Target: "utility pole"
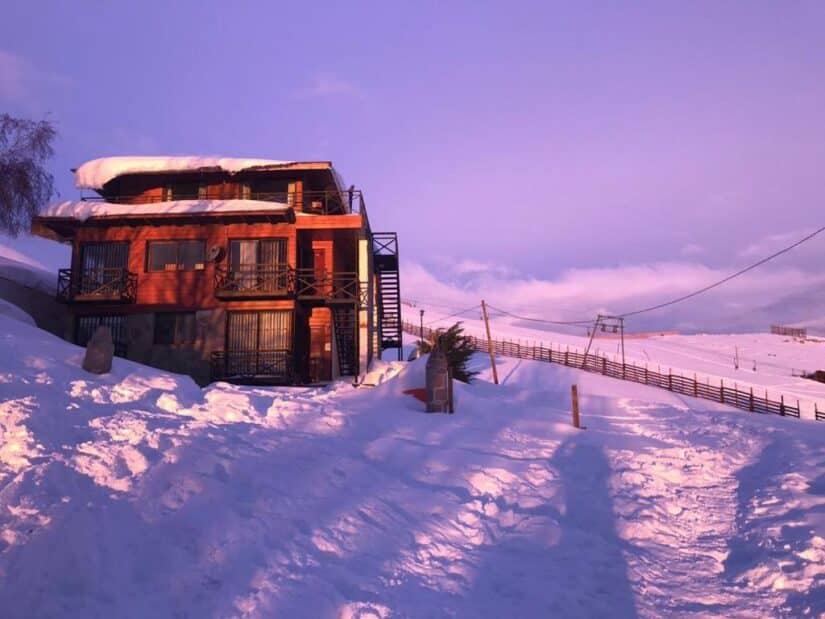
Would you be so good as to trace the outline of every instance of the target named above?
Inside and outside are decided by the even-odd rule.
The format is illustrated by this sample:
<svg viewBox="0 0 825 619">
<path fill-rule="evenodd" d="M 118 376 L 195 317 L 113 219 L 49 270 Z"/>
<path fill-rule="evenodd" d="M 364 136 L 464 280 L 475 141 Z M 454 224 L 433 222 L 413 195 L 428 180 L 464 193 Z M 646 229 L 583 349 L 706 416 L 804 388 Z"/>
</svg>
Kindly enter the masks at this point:
<svg viewBox="0 0 825 619">
<path fill-rule="evenodd" d="M 488 347 L 493 375 L 494 382 L 497 386 L 499 383 L 495 358 L 495 350 L 493 341 L 491 337 L 486 302 L 482 299 L 481 304 L 483 317 L 485 325 Z"/>
<path fill-rule="evenodd" d="M 587 345 L 585 351 L 581 367 L 583 369 L 586 367 L 587 359 L 595 334 L 602 319 L 601 314 L 598 314 L 595 322 Z"/>
<path fill-rule="evenodd" d="M 622 378 L 625 379 L 625 368 L 626 364 L 625 357 L 624 327 L 624 317 L 618 317 L 619 322 L 620 326 L 621 338 L 621 343 L 622 365 Z"/>
</svg>

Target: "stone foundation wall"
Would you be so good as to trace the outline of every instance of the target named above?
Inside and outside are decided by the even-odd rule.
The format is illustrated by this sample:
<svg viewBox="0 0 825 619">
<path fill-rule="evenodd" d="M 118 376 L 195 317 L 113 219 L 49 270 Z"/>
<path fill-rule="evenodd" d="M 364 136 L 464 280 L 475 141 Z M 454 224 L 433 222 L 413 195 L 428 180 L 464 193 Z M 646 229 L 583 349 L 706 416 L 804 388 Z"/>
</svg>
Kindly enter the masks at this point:
<svg viewBox="0 0 825 619">
<path fill-rule="evenodd" d="M 206 385 L 210 379 L 210 360 L 212 351 L 222 349 L 224 345 L 225 311 L 221 309 L 196 312 L 196 335 L 194 343 L 183 345 L 159 345 L 154 343 L 155 313 L 145 313 L 129 315 L 126 321 L 127 343 L 127 358 L 143 364 L 176 373 L 188 374 L 200 385 Z"/>
</svg>

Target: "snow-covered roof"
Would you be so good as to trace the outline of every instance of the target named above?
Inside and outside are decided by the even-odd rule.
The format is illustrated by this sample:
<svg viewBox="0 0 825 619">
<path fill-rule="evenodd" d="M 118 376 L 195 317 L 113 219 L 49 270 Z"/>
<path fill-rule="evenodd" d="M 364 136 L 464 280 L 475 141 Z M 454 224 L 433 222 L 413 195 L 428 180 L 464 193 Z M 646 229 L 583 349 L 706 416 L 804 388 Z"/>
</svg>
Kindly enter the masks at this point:
<svg viewBox="0 0 825 619">
<path fill-rule="evenodd" d="M 96 159 L 86 162 L 75 170 L 75 179 L 77 188 L 98 190 L 114 178 L 127 174 L 194 171 L 208 169 L 218 169 L 231 173 L 258 168 L 301 165 L 301 162 L 251 158 L 203 157 L 198 156 L 116 156 Z M 322 163 L 331 168 L 330 162 L 305 162 L 309 165 Z"/>
<path fill-rule="evenodd" d="M 95 201 L 66 201 L 50 205 L 40 213 L 40 217 L 55 218 L 67 218 L 84 221 L 92 217 L 163 215 L 174 215 L 204 213 L 214 213 L 273 212 L 284 212 L 290 208 L 288 204 L 275 202 L 237 199 L 226 200 L 184 200 L 142 204 L 117 204 Z"/>
</svg>

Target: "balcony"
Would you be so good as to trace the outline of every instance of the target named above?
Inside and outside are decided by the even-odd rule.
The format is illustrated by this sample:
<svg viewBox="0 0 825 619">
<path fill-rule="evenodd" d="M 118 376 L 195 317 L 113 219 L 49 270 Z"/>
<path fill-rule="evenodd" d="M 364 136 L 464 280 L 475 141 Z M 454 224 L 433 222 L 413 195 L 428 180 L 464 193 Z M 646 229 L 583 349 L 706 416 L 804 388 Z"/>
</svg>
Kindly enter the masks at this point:
<svg viewBox="0 0 825 619">
<path fill-rule="evenodd" d="M 239 190 L 217 191 L 203 191 L 196 193 L 178 193 L 96 196 L 81 196 L 82 201 L 98 202 L 103 201 L 114 204 L 147 204 L 174 201 L 191 200 L 195 201 L 240 199 L 285 204 L 307 213 L 322 215 L 355 214 L 366 215 L 362 191 L 353 189 L 341 191 L 254 192 Z"/>
<path fill-rule="evenodd" d="M 241 265 L 233 267 L 216 267 L 215 276 L 215 295 L 220 298 L 253 298 L 286 297 L 291 295 L 293 288 L 292 284 L 293 280 L 292 271 L 289 266 L 277 265 L 255 264 L 251 265 Z"/>
<path fill-rule="evenodd" d="M 311 268 L 296 269 L 281 265 L 264 265 L 258 264 L 233 267 L 216 267 L 215 278 L 215 296 L 222 299 L 244 298 L 253 299 L 282 297 L 320 303 L 333 302 L 367 304 L 366 288 L 362 287 L 356 272 L 319 272 Z"/>
<path fill-rule="evenodd" d="M 269 384 L 288 384 L 293 382 L 294 378 L 293 356 L 290 350 L 269 350 L 235 351 L 214 351 L 211 356 L 211 380 L 223 380 L 234 382 Z"/>
<path fill-rule="evenodd" d="M 362 288 L 356 272 L 330 272 L 320 273 L 312 269 L 295 269 L 295 296 L 300 300 L 330 302 L 342 302 L 355 303 L 360 305 L 367 304 L 366 290 Z"/>
<path fill-rule="evenodd" d="M 131 303 L 135 302 L 137 282 L 137 275 L 123 268 L 98 268 L 74 271 L 70 269 L 60 269 L 58 276 L 57 299 L 64 302 L 110 302 Z"/>
</svg>

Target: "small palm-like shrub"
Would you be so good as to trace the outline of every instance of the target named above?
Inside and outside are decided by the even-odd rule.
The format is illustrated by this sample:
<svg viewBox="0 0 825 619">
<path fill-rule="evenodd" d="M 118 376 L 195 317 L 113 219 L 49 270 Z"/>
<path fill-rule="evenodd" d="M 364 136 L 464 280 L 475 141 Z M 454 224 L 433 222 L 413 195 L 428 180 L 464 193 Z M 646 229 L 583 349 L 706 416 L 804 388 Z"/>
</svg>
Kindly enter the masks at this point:
<svg viewBox="0 0 825 619">
<path fill-rule="evenodd" d="M 467 366 L 471 357 L 475 352 L 471 338 L 463 334 L 463 328 L 459 321 L 447 329 L 435 330 L 428 340 L 417 342 L 421 353 L 428 353 L 437 345 L 443 350 L 452 373 L 453 378 L 462 382 L 469 383 L 478 372 L 469 370 Z"/>
</svg>

